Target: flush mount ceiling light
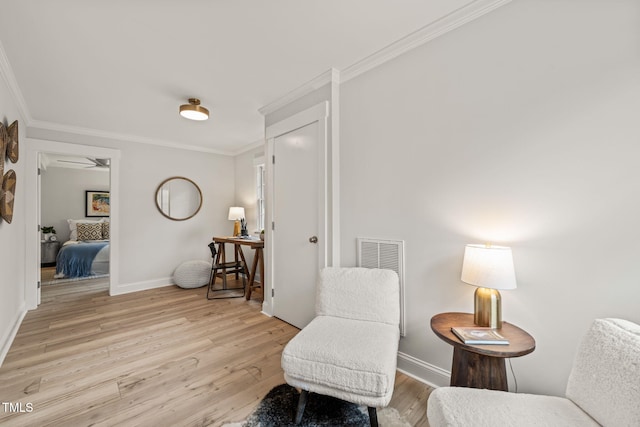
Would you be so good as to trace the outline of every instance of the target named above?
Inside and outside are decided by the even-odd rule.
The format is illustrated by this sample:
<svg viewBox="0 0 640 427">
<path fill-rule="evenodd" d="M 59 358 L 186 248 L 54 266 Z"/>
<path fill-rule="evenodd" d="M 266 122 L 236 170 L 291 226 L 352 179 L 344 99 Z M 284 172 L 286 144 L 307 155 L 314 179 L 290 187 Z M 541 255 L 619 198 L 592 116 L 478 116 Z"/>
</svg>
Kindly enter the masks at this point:
<svg viewBox="0 0 640 427">
<path fill-rule="evenodd" d="M 200 100 L 196 98 L 189 98 L 188 100 L 189 104 L 181 105 L 179 110 L 182 117 L 192 120 L 199 120 L 197 121 L 207 120 L 209 116 L 209 111 L 204 107 L 200 106 Z"/>
</svg>

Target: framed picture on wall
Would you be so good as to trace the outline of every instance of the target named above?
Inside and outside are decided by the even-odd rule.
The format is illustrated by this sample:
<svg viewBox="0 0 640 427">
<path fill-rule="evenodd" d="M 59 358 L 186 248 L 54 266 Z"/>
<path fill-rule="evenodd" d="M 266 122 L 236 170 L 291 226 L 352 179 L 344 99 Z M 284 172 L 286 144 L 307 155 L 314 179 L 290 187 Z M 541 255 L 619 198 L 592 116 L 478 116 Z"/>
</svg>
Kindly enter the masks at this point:
<svg viewBox="0 0 640 427">
<path fill-rule="evenodd" d="M 85 191 L 86 207 L 86 217 L 110 217 L 110 193 L 107 191 L 92 191 L 89 190 Z"/>
</svg>

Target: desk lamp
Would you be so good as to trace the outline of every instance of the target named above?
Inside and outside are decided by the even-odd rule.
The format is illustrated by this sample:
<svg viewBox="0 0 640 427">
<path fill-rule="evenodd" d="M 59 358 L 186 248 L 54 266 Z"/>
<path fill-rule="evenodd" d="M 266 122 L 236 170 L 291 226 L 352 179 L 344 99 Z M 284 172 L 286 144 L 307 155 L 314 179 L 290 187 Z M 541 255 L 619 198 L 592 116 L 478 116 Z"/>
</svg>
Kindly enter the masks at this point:
<svg viewBox="0 0 640 427">
<path fill-rule="evenodd" d="M 243 207 L 230 207 L 229 209 L 228 220 L 232 220 L 236 222 L 234 222 L 234 227 L 233 236 L 239 236 L 241 232 L 241 227 L 240 220 L 243 219 L 245 215 Z"/>
<path fill-rule="evenodd" d="M 479 326 L 487 326 L 493 328 L 502 328 L 501 304 L 501 297 L 498 290 L 516 289 L 516 282 L 511 249 L 509 247 L 485 245 L 476 245 L 468 244 L 465 249 L 461 278 L 463 282 L 477 287 L 474 296 L 474 323 Z"/>
</svg>

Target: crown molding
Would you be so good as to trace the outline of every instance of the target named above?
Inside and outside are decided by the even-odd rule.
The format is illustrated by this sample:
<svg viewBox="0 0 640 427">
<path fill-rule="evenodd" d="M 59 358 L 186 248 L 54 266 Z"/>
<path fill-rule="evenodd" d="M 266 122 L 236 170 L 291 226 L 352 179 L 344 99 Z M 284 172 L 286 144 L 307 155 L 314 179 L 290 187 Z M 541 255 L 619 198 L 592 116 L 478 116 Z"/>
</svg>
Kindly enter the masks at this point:
<svg viewBox="0 0 640 427">
<path fill-rule="evenodd" d="M 260 147 L 265 147 L 266 141 L 263 137 L 247 145 L 232 153 L 233 156 L 237 156 L 245 153 Z"/>
<path fill-rule="evenodd" d="M 462 7 L 355 63 L 341 71 L 332 68 L 274 101 L 257 110 L 265 116 L 316 90 L 329 83 L 343 83 L 380 65 L 398 56 L 484 15 L 495 9 L 511 2 L 513 0 L 476 0 L 471 3 Z M 140 143 L 221 155 L 234 156 L 243 153 L 259 146 L 261 142 L 254 142 L 236 151 L 228 151 L 143 137 L 65 125 L 32 119 L 23 96 L 2 45 L 0 40 L 0 73 L 5 81 L 14 100 L 28 128 L 34 128 L 43 130 L 65 132 L 73 134 Z"/>
<path fill-rule="evenodd" d="M 56 123 L 37 120 L 32 120 L 29 128 L 34 129 L 67 133 L 77 135 L 94 137 L 152 145 L 214 154 L 230 156 L 234 155 L 233 152 L 200 146 L 178 143 L 171 141 L 118 133 L 93 129 L 60 124 Z"/>
<path fill-rule="evenodd" d="M 334 68 L 330 68 L 330 69 L 311 80 L 307 82 L 267 105 L 260 108 L 258 111 L 264 116 L 274 112 L 296 100 L 330 83 L 340 83 L 340 71 Z"/>
<path fill-rule="evenodd" d="M 486 14 L 495 9 L 511 2 L 513 0 L 477 0 L 454 11 L 416 31 L 402 38 L 382 49 L 342 70 L 341 75 L 341 82 L 343 83 L 368 71 L 396 57 L 428 42 Z"/>
<path fill-rule="evenodd" d="M 365 58 L 349 66 L 343 70 L 332 68 L 313 79 L 258 110 L 263 115 L 269 114 L 329 83 L 343 83 L 403 54 L 486 14 L 497 8 L 509 3 L 513 0 L 476 0 L 431 23 Z"/>
<path fill-rule="evenodd" d="M 68 133 L 77 135 L 111 139 L 173 148 L 229 156 L 235 155 L 234 152 L 204 147 L 142 137 L 134 135 L 130 135 L 66 125 L 33 119 L 29 111 L 10 64 L 5 52 L 4 47 L 0 40 L 0 73 L 5 81 L 13 99 L 17 106 L 21 115 L 25 122 L 27 128 Z"/>
<path fill-rule="evenodd" d="M 20 114 L 25 122 L 28 127 L 32 121 L 32 119 L 23 96 L 18 84 L 7 56 L 6 55 L 4 47 L 0 40 L 0 73 L 5 81 L 13 99 L 17 106 Z"/>
</svg>

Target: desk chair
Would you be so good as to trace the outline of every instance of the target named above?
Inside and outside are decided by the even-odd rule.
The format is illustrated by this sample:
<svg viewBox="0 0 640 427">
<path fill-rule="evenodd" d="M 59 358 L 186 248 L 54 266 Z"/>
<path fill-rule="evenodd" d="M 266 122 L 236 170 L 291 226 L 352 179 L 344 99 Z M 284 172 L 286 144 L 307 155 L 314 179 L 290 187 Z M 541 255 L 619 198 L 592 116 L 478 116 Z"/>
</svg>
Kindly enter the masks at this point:
<svg viewBox="0 0 640 427">
<path fill-rule="evenodd" d="M 246 273 L 247 269 L 245 264 L 243 261 L 239 260 L 227 262 L 221 262 L 221 253 L 217 251 L 216 244 L 213 242 L 208 245 L 212 255 L 212 264 L 211 271 L 207 293 L 207 300 L 230 298 L 239 298 L 245 296 L 246 284 Z M 233 287 L 229 288 L 227 285 L 227 275 L 230 273 L 239 273 L 242 278 L 242 287 Z M 215 282 L 219 271 L 221 271 L 222 283 L 222 287 L 217 289 L 215 287 Z M 236 293 L 228 294 L 229 291 L 237 291 L 242 289 L 242 293 Z M 223 296 L 214 296 L 216 292 L 223 292 Z"/>
</svg>

